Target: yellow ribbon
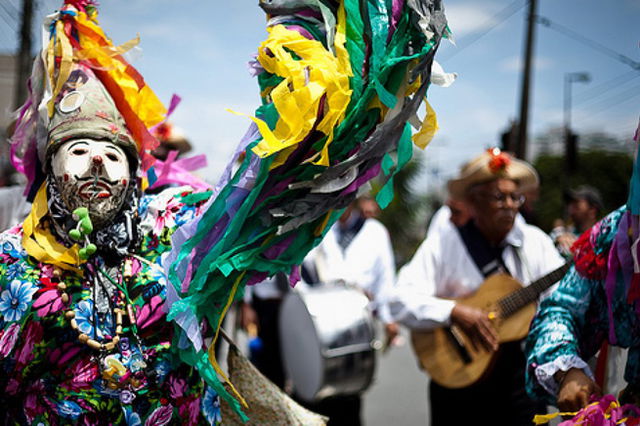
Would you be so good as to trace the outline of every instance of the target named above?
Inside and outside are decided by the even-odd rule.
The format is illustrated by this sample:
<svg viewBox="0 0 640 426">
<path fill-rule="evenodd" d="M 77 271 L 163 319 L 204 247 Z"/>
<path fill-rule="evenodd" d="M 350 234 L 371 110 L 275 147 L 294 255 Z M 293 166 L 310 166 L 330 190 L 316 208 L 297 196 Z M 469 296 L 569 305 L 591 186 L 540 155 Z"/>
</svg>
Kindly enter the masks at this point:
<svg viewBox="0 0 640 426">
<path fill-rule="evenodd" d="M 557 413 L 553 413 L 542 415 L 535 415 L 533 421 L 534 425 L 540 425 L 549 423 L 550 421 L 559 416 L 571 416 L 571 417 L 575 416 L 578 412 L 555 412 Z"/>
<path fill-rule="evenodd" d="M 120 57 L 120 53 L 124 52 L 137 44 L 137 38 L 130 41 L 118 48 L 113 46 L 111 41 L 93 19 L 89 18 L 84 12 L 79 12 L 75 18 L 78 30 L 80 44 L 82 49 L 76 54 L 78 58 L 91 60 L 110 75 L 121 90 L 124 98 L 141 121 L 148 128 L 160 122 L 165 118 L 167 111 L 162 103 L 153 92 L 136 73 L 132 75 L 133 71 L 128 63 Z"/>
<path fill-rule="evenodd" d="M 79 247 L 76 243 L 72 247 L 67 247 L 58 242 L 47 227 L 42 222 L 48 211 L 46 188 L 46 184 L 43 184 L 39 190 L 33 202 L 31 211 L 25 220 L 23 226 L 23 235 L 22 244 L 28 254 L 40 262 L 54 265 L 66 270 L 73 271 L 82 275 L 82 272 L 77 266 L 85 262 L 79 258 Z"/>
<path fill-rule="evenodd" d="M 352 74 L 348 53 L 344 45 L 346 41 L 346 21 L 344 8 L 342 5 L 338 12 L 338 21 L 334 46 L 336 52 L 335 56 L 316 40 L 309 40 L 298 33 L 280 25 L 269 28 L 269 36 L 259 49 L 258 60 L 267 72 L 285 78 L 268 93 L 279 115 L 279 119 L 273 131 L 262 120 L 252 117 L 264 139 L 252 149 L 258 155 L 263 158 L 294 146 L 302 141 L 316 125 L 316 129 L 327 136 L 327 140 L 322 148 L 320 157 L 314 164 L 329 166 L 328 148 L 333 138 L 333 130 L 344 117 L 352 92 L 349 87 L 349 78 Z M 325 98 L 322 120 L 316 124 L 319 113 L 320 99 Z M 282 156 L 271 167 L 276 167 L 287 158 Z"/>
<path fill-rule="evenodd" d="M 323 232 L 326 228 L 328 224 L 330 218 L 333 211 L 332 210 L 328 212 L 327 212 L 322 222 L 318 225 L 314 231 L 314 236 L 318 237 L 318 236 L 322 235 Z"/>
<path fill-rule="evenodd" d="M 85 60 L 94 58 L 100 56 L 106 55 L 112 57 L 112 58 L 123 54 L 127 52 L 137 46 L 140 42 L 140 36 L 138 35 L 134 38 L 125 43 L 119 46 L 108 45 L 99 47 L 85 48 L 82 50 L 75 52 L 75 58 L 79 60 Z M 101 50 L 98 54 L 97 50 Z"/>
<path fill-rule="evenodd" d="M 53 114 L 55 101 L 63 86 L 70 76 L 73 63 L 73 50 L 70 42 L 64 31 L 64 24 L 62 20 L 58 20 L 55 25 L 56 27 L 55 37 L 50 40 L 47 51 L 48 67 L 48 71 L 52 89 L 52 96 L 47 105 L 50 118 Z M 54 77 L 55 57 L 61 58 L 56 78 L 54 83 Z"/>
<path fill-rule="evenodd" d="M 438 129 L 438 124 L 436 114 L 435 112 L 425 97 L 426 115 L 421 126 L 419 131 L 412 136 L 413 143 L 421 149 L 423 149 L 430 143 Z"/>
<path fill-rule="evenodd" d="M 216 358 L 215 351 L 215 344 L 218 338 L 220 329 L 224 318 L 233 301 L 240 283 L 246 272 L 244 270 L 238 277 L 234 283 L 229 297 L 219 319 L 214 337 L 208 349 L 208 360 L 218 375 L 219 374 L 230 387 L 233 393 L 246 409 L 248 405 L 242 396 L 233 385 L 219 365 Z"/>
</svg>

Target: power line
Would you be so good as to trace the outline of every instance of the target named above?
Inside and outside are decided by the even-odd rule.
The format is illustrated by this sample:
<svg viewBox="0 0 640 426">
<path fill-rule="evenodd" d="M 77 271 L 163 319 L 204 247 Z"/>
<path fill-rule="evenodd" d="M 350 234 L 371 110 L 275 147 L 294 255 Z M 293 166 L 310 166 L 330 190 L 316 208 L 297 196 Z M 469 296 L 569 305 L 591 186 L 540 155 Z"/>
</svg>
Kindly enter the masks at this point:
<svg viewBox="0 0 640 426">
<path fill-rule="evenodd" d="M 13 16 L 17 19 L 17 18 L 20 14 L 19 10 L 12 2 L 8 1 L 5 2 L 5 3 L 7 7 L 11 9 L 10 13 Z"/>
<path fill-rule="evenodd" d="M 620 86 L 640 76 L 639 72 L 633 70 L 600 84 L 597 86 L 587 89 L 580 93 L 575 95 L 573 98 L 574 105 L 580 104 L 588 101 Z"/>
<path fill-rule="evenodd" d="M 450 56 L 442 61 L 443 63 L 451 59 L 486 35 L 495 28 L 504 22 L 525 6 L 528 2 L 528 0 L 522 2 L 521 0 L 517 0 L 512 3 L 488 19 L 485 23 L 497 21 L 496 22 L 483 31 L 470 38 L 470 36 L 461 39 L 460 42 L 467 39 L 471 39 L 468 42 L 458 49 Z"/>
<path fill-rule="evenodd" d="M 9 9 L 9 4 L 4 2 L 0 2 L 0 6 L 4 11 L 9 18 L 14 22 L 18 22 L 18 12 L 14 9 L 13 11 Z"/>
<path fill-rule="evenodd" d="M 0 52 L 5 52 L 11 50 L 15 48 L 14 44 L 15 38 L 15 32 L 8 29 L 3 25 L 0 25 L 0 35 L 2 35 L 0 46 Z"/>
<path fill-rule="evenodd" d="M 7 13 L 3 6 L 1 10 L 0 8 L 0 17 L 14 33 L 18 30 L 16 26 L 17 20 L 12 20 L 11 16 L 7 17 Z M 4 3 L 0 3 L 1 6 Z"/>
<path fill-rule="evenodd" d="M 633 94 L 637 91 L 640 91 L 640 85 L 637 85 L 629 89 L 623 89 L 617 93 L 603 100 L 596 101 L 589 106 L 583 107 L 587 109 L 601 106 L 610 104 L 612 102 L 616 103 L 624 99 L 627 95 Z"/>
<path fill-rule="evenodd" d="M 589 47 L 615 59 L 630 66 L 635 70 L 640 71 L 640 62 L 635 61 L 627 56 L 617 52 L 612 49 L 586 37 L 568 28 L 553 22 L 549 19 L 538 15 L 535 18 L 536 22 L 548 28 L 552 29 L 586 45 Z"/>
<path fill-rule="evenodd" d="M 640 95 L 640 85 L 634 87 L 630 90 L 625 91 L 624 93 L 620 93 L 604 101 L 599 104 L 595 104 L 590 107 L 585 108 L 589 110 L 590 108 L 593 114 L 599 114 L 615 106 L 619 106 L 626 103 L 631 100 Z M 621 95 L 625 95 L 626 99 L 618 99 Z M 586 118 L 582 120 L 578 120 L 578 123 L 582 123 L 586 121 Z M 591 109 L 597 106 L 599 107 L 603 107 L 595 110 Z M 638 91 L 634 94 L 629 94 L 633 90 Z M 613 102 L 606 102 L 611 101 Z"/>
</svg>

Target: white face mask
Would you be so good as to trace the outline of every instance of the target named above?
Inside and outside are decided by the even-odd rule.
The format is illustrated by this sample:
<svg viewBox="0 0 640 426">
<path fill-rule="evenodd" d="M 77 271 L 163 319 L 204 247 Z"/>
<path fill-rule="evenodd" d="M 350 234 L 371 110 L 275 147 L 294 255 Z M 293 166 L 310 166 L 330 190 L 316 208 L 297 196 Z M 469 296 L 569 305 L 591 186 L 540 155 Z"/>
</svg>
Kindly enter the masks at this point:
<svg viewBox="0 0 640 426">
<path fill-rule="evenodd" d="M 58 185 L 63 201 L 71 212 L 79 207 L 87 207 L 94 225 L 100 226 L 114 217 L 121 208 L 130 182 L 129 162 L 123 150 L 112 142 L 97 141 L 86 139 L 75 139 L 63 143 L 52 157 L 52 170 Z"/>
</svg>

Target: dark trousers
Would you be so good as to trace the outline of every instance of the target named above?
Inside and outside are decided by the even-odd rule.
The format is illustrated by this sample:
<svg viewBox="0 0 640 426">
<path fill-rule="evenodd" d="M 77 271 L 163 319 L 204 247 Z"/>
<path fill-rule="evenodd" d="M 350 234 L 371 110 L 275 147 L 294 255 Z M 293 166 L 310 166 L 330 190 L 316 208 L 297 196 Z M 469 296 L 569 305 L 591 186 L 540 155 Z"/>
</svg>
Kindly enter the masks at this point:
<svg viewBox="0 0 640 426">
<path fill-rule="evenodd" d="M 487 377 L 480 382 L 466 388 L 458 389 L 450 389 L 442 387 L 432 381 L 430 385 L 430 402 L 431 426 L 481 425 L 504 426 L 531 426 L 534 414 L 541 414 L 546 413 L 546 405 L 531 400 L 525 390 L 525 373 L 526 361 L 519 342 L 511 342 L 501 345 L 496 361 Z"/>
<path fill-rule="evenodd" d="M 251 360 L 261 373 L 280 388 L 284 388 L 285 380 L 280 344 L 279 319 L 282 300 L 268 299 L 261 299 L 254 296 L 252 306 L 258 317 L 259 336 L 262 341 L 262 349 L 251 354 Z M 355 395 L 332 397 L 316 403 L 308 403 L 294 397 L 302 405 L 315 412 L 329 417 L 328 426 L 360 426 L 361 396 Z"/>
<path fill-rule="evenodd" d="M 285 380 L 280 344 L 279 327 L 279 318 L 282 301 L 278 299 L 261 299 L 254 297 L 252 304 L 253 309 L 255 310 L 258 318 L 258 335 L 262 341 L 262 345 L 261 349 L 251 354 L 251 360 L 261 373 L 280 388 L 284 388 Z"/>
<path fill-rule="evenodd" d="M 328 426 L 361 426 L 361 420 L 360 416 L 361 408 L 361 395 L 348 395 L 328 398 L 314 404 L 298 401 L 303 405 L 310 410 L 323 415 L 329 417 Z"/>
</svg>

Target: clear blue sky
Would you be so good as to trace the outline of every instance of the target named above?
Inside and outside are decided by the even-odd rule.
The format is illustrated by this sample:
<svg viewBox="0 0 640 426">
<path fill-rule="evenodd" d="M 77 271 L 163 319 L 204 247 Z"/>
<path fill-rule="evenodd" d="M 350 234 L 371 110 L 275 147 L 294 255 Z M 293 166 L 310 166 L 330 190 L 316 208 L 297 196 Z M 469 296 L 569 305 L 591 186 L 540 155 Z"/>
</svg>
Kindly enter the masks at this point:
<svg viewBox="0 0 640 426">
<path fill-rule="evenodd" d="M 257 5 L 257 1 L 133 0 L 101 0 L 99 21 L 107 33 L 118 45 L 140 33 L 142 53 L 134 62 L 149 84 L 166 103 L 174 92 L 184 98 L 172 120 L 187 133 L 198 153 L 207 153 L 211 167 L 204 175 L 210 180 L 216 179 L 248 125 L 247 119 L 226 113 L 225 108 L 251 114 L 259 102 L 257 83 L 249 76 L 246 63 L 266 35 L 264 15 Z M 498 143 L 499 134 L 517 114 L 520 94 L 520 65 L 523 47 L 525 12 L 525 1 L 497 0 L 445 0 L 446 11 L 457 42 L 456 46 L 444 42 L 437 57 L 447 71 L 457 72 L 460 76 L 454 85 L 445 89 L 437 87 L 430 89 L 430 101 L 438 115 L 441 130 L 424 154 L 430 167 L 440 170 L 440 179 L 455 175 L 459 165 L 487 147 Z M 578 132 L 605 131 L 630 140 L 640 113 L 640 72 L 555 31 L 538 25 L 536 29 L 535 59 L 530 120 L 530 137 L 562 124 L 563 106 L 562 92 L 564 73 L 586 70 L 593 80 L 588 84 L 574 83 L 573 127 Z M 557 23 L 640 62 L 640 0 L 539 0 L 539 14 Z M 16 45 L 7 22 L 0 18 L 0 49 L 5 53 L 12 52 Z M 60 1 L 40 0 L 36 19 L 39 23 L 43 15 L 59 6 Z M 2 0 L 7 7 L 0 11 L 1 18 L 20 6 L 20 0 Z M 425 185 L 434 186 L 442 181 L 425 175 Z M 619 77 L 615 84 L 602 85 Z M 508 19 L 503 19 L 509 12 L 514 12 Z"/>
</svg>

